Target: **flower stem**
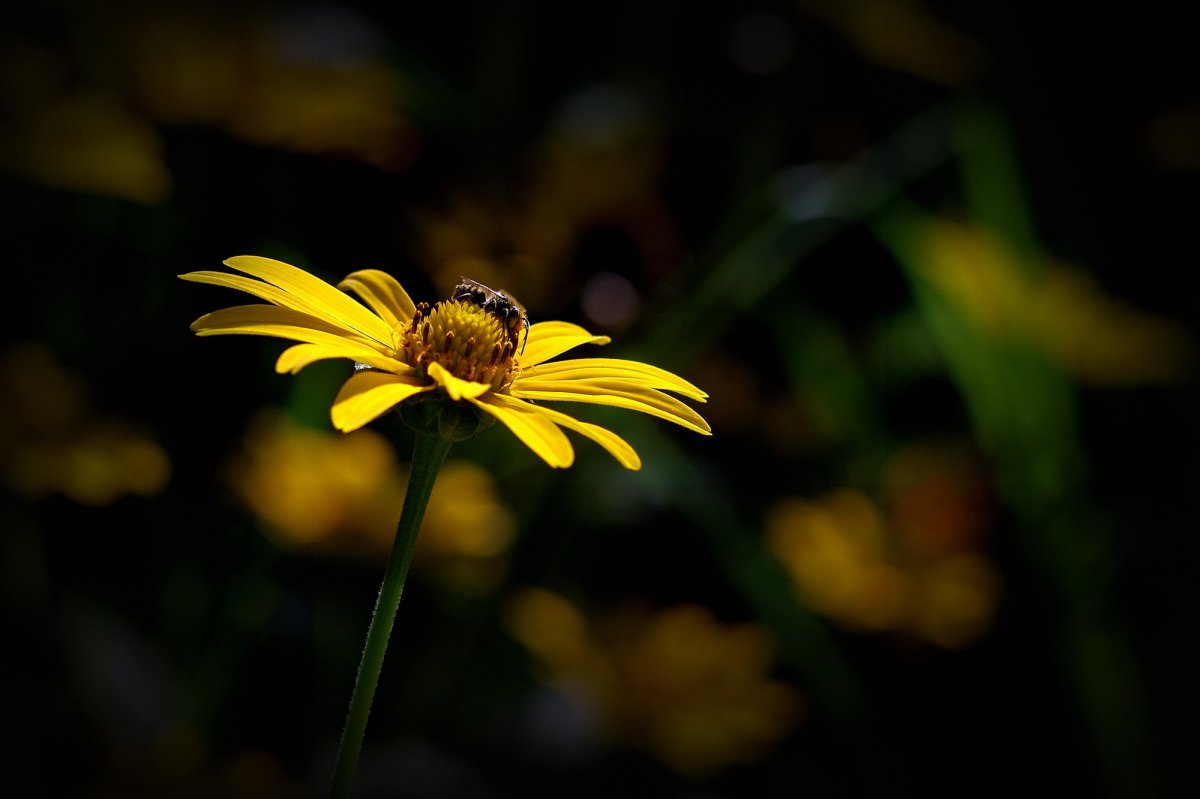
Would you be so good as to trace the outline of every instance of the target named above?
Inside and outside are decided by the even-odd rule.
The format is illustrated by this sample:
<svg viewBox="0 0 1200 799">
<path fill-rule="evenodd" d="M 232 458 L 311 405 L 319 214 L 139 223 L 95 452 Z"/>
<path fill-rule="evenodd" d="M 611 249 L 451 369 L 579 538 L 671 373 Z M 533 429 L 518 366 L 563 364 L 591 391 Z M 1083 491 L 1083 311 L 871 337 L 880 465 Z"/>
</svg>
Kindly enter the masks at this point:
<svg viewBox="0 0 1200 799">
<path fill-rule="evenodd" d="M 452 444 L 435 433 L 417 432 L 409 481 L 397 532 L 366 640 L 336 761 L 331 792 L 332 799 L 343 799 L 348 796 L 359 756 L 370 710 L 418 533 L 436 478 Z"/>
</svg>

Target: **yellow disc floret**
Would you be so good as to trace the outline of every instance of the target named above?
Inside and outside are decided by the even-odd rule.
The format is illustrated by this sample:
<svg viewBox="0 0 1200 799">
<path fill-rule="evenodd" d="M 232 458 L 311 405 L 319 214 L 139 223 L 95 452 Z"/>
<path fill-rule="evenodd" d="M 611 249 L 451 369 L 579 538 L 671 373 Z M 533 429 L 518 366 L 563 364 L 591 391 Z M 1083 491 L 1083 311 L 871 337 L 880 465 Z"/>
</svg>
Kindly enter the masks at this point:
<svg viewBox="0 0 1200 799">
<path fill-rule="evenodd" d="M 473 382 L 489 384 L 497 391 L 509 384 L 513 377 L 515 348 L 502 321 L 494 314 L 471 302 L 447 300 L 430 307 L 426 302 L 417 305 L 412 320 L 397 330 L 399 345 L 398 357 L 425 373 L 431 363 L 438 363 L 456 377 Z"/>
</svg>

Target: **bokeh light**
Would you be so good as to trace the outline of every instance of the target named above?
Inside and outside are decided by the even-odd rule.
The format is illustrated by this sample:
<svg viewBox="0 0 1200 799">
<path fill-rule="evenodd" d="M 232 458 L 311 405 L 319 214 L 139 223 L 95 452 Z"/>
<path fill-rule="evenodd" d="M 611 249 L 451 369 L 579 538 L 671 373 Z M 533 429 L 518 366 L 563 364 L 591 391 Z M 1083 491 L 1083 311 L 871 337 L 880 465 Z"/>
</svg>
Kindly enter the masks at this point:
<svg viewBox="0 0 1200 799">
<path fill-rule="evenodd" d="M 706 391 L 711 438 L 582 403 L 562 409 L 624 437 L 644 461 L 635 473 L 580 438 L 573 467 L 554 471 L 501 430 L 455 444 L 431 496 L 376 698 L 356 786 L 360 797 L 751 797 L 1049 793 L 1150 799 L 1196 795 L 1200 708 L 1195 486 L 1200 478 L 1196 302 L 1188 284 L 1200 167 L 1193 28 L 1167 4 L 1116 8 L 882 0 L 691 4 L 390 4 L 296 0 L 181 2 L 26 0 L 9 4 L 0 36 L 0 201 L 5 217 L 6 311 L 0 318 L 0 605 L 11 632 L 0 701 L 17 739 L 0 753 L 0 796 L 324 797 L 366 630 L 408 483 L 414 436 L 393 414 L 347 436 L 333 430 L 328 408 L 353 366 L 319 361 L 295 376 L 272 369 L 285 344 L 264 337 L 196 338 L 187 326 L 202 313 L 251 299 L 177 279 L 242 254 L 282 259 L 331 282 L 362 268 L 389 271 L 419 300 L 438 301 L 464 276 L 513 293 L 533 320 L 567 320 L 613 340 L 577 355 L 639 359 L 677 373 Z"/>
</svg>

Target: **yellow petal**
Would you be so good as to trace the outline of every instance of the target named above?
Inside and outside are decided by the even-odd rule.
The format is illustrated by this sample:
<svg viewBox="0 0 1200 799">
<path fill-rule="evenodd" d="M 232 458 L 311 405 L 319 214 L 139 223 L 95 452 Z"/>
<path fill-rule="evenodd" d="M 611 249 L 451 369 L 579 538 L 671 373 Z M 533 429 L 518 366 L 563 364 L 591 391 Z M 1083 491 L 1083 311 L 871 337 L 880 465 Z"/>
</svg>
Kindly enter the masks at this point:
<svg viewBox="0 0 1200 799">
<path fill-rule="evenodd" d="M 651 365 L 631 360 L 603 358 L 590 358 L 561 361 L 527 368 L 523 378 L 544 379 L 552 376 L 557 380 L 571 381 L 583 379 L 602 378 L 637 379 L 646 387 L 669 390 L 700 402 L 706 401 L 708 394 L 689 382 L 670 372 Z"/>
<path fill-rule="evenodd" d="M 348 342 L 344 346 L 304 343 L 295 345 L 282 352 L 276 363 L 276 372 L 281 373 L 297 373 L 306 366 L 319 360 L 345 358 L 385 371 L 397 374 L 408 374 L 413 372 L 412 368 L 366 347 L 354 345 Z"/>
<path fill-rule="evenodd" d="M 353 272 L 338 284 L 338 289 L 354 291 L 386 322 L 393 328 L 399 324 L 411 320 L 415 312 L 415 304 L 397 280 L 391 275 L 380 270 L 369 269 Z"/>
<path fill-rule="evenodd" d="M 589 343 L 602 345 L 609 343 L 611 339 L 606 336 L 595 336 L 580 326 L 560 321 L 549 321 L 533 324 L 527 334 L 524 351 L 516 359 L 519 365 L 526 368 L 543 362 L 575 347 Z"/>
<path fill-rule="evenodd" d="M 537 406 L 527 403 L 508 402 L 497 399 L 499 395 L 491 394 L 481 399 L 468 399 L 471 403 L 494 416 L 549 465 L 555 468 L 567 468 L 573 463 L 574 455 L 570 442 L 560 428 Z"/>
<path fill-rule="evenodd" d="M 188 281 L 221 286 L 235 289 L 263 299 L 271 303 L 315 316 L 322 316 L 321 311 L 298 297 L 268 283 L 239 275 L 205 270 L 179 275 L 180 278 Z"/>
<path fill-rule="evenodd" d="M 256 256 L 237 256 L 227 259 L 224 263 L 232 268 L 266 281 L 294 295 L 300 300 L 310 304 L 331 322 L 357 332 L 382 344 L 390 346 L 393 330 L 384 320 L 333 286 L 297 267 L 272 259 Z"/>
<path fill-rule="evenodd" d="M 632 446 L 614 433 L 604 428 L 578 420 L 565 414 L 543 406 L 535 406 L 537 411 L 559 425 L 575 431 L 589 438 L 601 446 L 616 458 L 621 465 L 630 470 L 639 470 L 642 464 L 640 458 Z M 495 404 L 508 405 L 514 403 L 528 404 L 504 395 L 496 395 Z"/>
<path fill-rule="evenodd" d="M 658 391 L 642 387 L 632 387 L 621 381 L 610 380 L 557 382 L 553 381 L 529 381 L 521 380 L 514 383 L 510 389 L 510 394 L 516 397 L 538 400 L 582 402 L 631 409 L 662 418 L 702 434 L 711 434 L 711 429 L 706 421 L 692 409 L 677 399 Z"/>
<path fill-rule="evenodd" d="M 354 348 L 367 348 L 368 340 L 346 331 L 316 317 L 291 309 L 273 305 L 254 304 L 223 309 L 204 315 L 191 324 L 191 329 L 201 336 L 235 334 L 271 336 L 311 343 Z"/>
<path fill-rule="evenodd" d="M 458 401 L 465 399 L 473 399 L 481 396 L 492 389 L 491 385 L 464 380 L 453 375 L 438 363 L 434 362 L 429 365 L 428 370 L 430 377 L 445 390 L 446 394 L 453 400 Z"/>
<path fill-rule="evenodd" d="M 433 386 L 412 375 L 398 375 L 372 370 L 358 371 L 348 379 L 335 398 L 331 411 L 331 418 L 335 428 L 344 432 L 352 432 L 377 418 L 403 401 L 419 393 L 431 390 Z"/>
</svg>

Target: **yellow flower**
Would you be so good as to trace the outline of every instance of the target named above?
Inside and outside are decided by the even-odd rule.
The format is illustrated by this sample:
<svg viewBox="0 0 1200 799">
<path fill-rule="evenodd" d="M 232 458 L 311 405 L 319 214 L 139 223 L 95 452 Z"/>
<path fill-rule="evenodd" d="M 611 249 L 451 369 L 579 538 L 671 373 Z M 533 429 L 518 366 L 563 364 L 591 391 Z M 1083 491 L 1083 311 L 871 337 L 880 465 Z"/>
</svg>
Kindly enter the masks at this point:
<svg viewBox="0 0 1200 799">
<path fill-rule="evenodd" d="M 440 470 L 415 547 L 414 558 L 415 566 L 461 594 L 469 596 L 483 596 L 497 588 L 509 571 L 509 551 L 517 536 L 517 518 L 505 502 L 499 487 L 488 471 L 468 461 L 449 459 Z"/>
<path fill-rule="evenodd" d="M 570 467 L 575 454 L 562 428 L 570 429 L 598 443 L 628 469 L 640 469 L 640 458 L 630 445 L 612 432 L 537 403 L 544 401 L 582 402 L 633 409 L 671 421 L 701 434 L 710 434 L 709 425 L 691 408 L 666 391 L 703 402 L 708 394 L 670 372 L 636 361 L 601 358 L 576 359 L 549 363 L 550 359 L 583 344 L 606 344 L 609 340 L 568 322 L 548 321 L 523 327 L 514 316 L 468 298 L 416 305 L 394 277 L 376 269 L 352 272 L 337 287 L 358 293 L 368 308 L 330 285 L 297 267 L 259 256 L 237 256 L 224 263 L 250 277 L 206 270 L 179 276 L 183 279 L 238 289 L 271 303 L 236 306 L 205 315 L 191 325 L 198 335 L 244 334 L 273 336 L 299 342 L 282 352 L 275 366 L 279 373 L 294 373 L 320 359 L 347 358 L 357 367 L 335 398 L 330 414 L 335 427 L 344 432 L 354 431 L 408 400 L 433 397 L 474 408 L 501 422 L 553 468 Z"/>
<path fill-rule="evenodd" d="M 106 506 L 127 495 L 151 496 L 162 490 L 170 478 L 171 462 L 165 449 L 126 420 L 101 416 L 91 410 L 81 378 L 63 367 L 49 349 L 38 342 L 17 342 L 0 353 L 0 484 L 32 500 L 57 492 L 87 506 Z"/>
<path fill-rule="evenodd" d="M 510 634 L 526 648 L 547 681 L 562 689 L 568 697 L 599 709 L 605 733 L 610 739 L 651 753 L 680 774 L 700 778 L 713 776 L 733 765 L 752 763 L 760 759 L 800 721 L 804 700 L 792 685 L 771 678 L 776 648 L 770 635 L 756 624 L 722 624 L 708 609 L 690 603 L 654 611 L 634 607 L 592 616 L 553 591 L 529 587 L 518 592 L 509 605 L 506 620 Z"/>
<path fill-rule="evenodd" d="M 922 231 L 921 275 L 983 331 L 997 338 L 1030 342 L 1073 377 L 1089 385 L 1113 387 L 1171 383 L 1186 375 L 1195 362 L 1195 347 L 1185 327 L 1176 320 L 1140 310 L 1123 299 L 1107 294 L 1080 268 L 1050 261 L 1029 267 L 1010 243 L 984 226 L 933 217 Z"/>
<path fill-rule="evenodd" d="M 165 146 L 157 130 L 145 120 L 127 110 L 119 99 L 99 92 L 79 91 L 47 99 L 35 108 L 15 116 L 0 134 L 0 169 L 54 188 L 99 194 L 154 205 L 166 200 L 172 188 L 172 178 L 164 158 Z"/>
<path fill-rule="evenodd" d="M 280 548 L 315 555 L 329 554 L 386 560 L 392 547 L 408 474 L 399 464 L 386 437 L 366 428 L 344 436 L 305 427 L 274 411 L 265 411 L 252 421 L 241 450 L 231 460 L 225 476 L 232 489 L 263 524 L 264 532 Z M 466 460 L 446 460 L 432 492 L 414 552 L 417 565 L 457 589 L 478 595 L 492 589 L 507 571 L 507 552 L 516 537 L 517 523 L 489 472 Z"/>
<path fill-rule="evenodd" d="M 246 434 L 243 449 L 231 460 L 226 477 L 233 490 L 264 524 L 264 532 L 281 548 L 306 552 L 386 557 L 393 539 L 399 508 L 404 495 L 404 477 L 386 438 L 368 429 L 344 437 L 301 426 L 274 412 L 264 412 L 255 419 Z"/>
<path fill-rule="evenodd" d="M 928 475 L 900 475 L 906 482 L 888 514 L 864 493 L 849 489 L 837 490 L 817 502 L 788 498 L 776 502 L 767 513 L 766 545 L 791 576 L 799 597 L 815 611 L 851 629 L 910 633 L 947 649 L 964 649 L 988 633 L 1001 591 L 1001 578 L 994 565 L 973 546 L 980 522 L 969 507 L 954 508 L 956 503 L 973 503 L 976 497 L 932 497 L 930 488 L 949 494 L 975 490 L 961 474 L 933 472 L 942 465 L 931 461 L 931 452 L 907 453 L 894 470 L 901 473 L 916 467 L 930 471 Z"/>
</svg>

